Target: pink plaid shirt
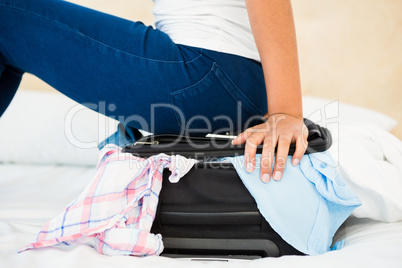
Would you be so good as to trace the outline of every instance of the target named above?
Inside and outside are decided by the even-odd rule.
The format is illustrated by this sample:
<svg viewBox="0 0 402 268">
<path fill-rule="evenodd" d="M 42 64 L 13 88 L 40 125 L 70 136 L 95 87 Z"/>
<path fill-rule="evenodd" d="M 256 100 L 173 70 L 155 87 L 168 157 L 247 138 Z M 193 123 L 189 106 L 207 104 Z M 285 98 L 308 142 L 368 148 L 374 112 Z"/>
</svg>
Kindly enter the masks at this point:
<svg viewBox="0 0 402 268">
<path fill-rule="evenodd" d="M 168 180 L 175 183 L 190 170 L 196 161 L 179 156 L 170 156 L 161 154 L 144 159 L 136 157 L 127 153 L 122 153 L 119 147 L 112 145 L 108 145 L 101 151 L 95 175 L 90 183 L 76 199 L 63 210 L 58 216 L 46 223 L 39 233 L 35 242 L 19 250 L 21 252 L 30 249 L 45 247 L 61 244 L 88 244 L 94 247 L 99 253 L 107 255 L 133 255 L 137 256 L 158 255 L 163 251 L 162 235 L 149 233 L 155 217 L 155 215 L 162 183 L 162 175 L 163 169 L 168 167 L 172 173 Z"/>
</svg>

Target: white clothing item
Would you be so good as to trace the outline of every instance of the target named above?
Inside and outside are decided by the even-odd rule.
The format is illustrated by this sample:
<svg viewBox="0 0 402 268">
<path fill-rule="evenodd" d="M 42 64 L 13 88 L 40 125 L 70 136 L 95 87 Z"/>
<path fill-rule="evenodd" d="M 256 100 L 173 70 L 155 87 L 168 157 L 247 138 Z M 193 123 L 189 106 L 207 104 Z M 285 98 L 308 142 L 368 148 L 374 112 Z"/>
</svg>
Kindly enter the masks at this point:
<svg viewBox="0 0 402 268">
<path fill-rule="evenodd" d="M 360 218 L 369 218 L 380 221 L 391 222 L 402 221 L 402 142 L 390 133 L 380 128 L 366 125 L 342 125 L 339 126 L 339 131 L 332 131 L 333 140 L 334 142 L 329 150 L 334 157 L 339 160 L 338 167 L 340 172 L 349 186 L 358 196 L 362 202 L 362 206 L 359 207 L 351 214 Z"/>
<path fill-rule="evenodd" d="M 154 0 L 154 6 L 153 13 L 155 17 L 155 24 L 156 28 L 166 33 L 175 43 L 217 51 L 241 56 L 255 60 L 260 62 L 260 59 L 251 29 L 245 3 L 245 0 Z"/>
<path fill-rule="evenodd" d="M 161 235 L 149 233 L 155 217 L 159 199 L 159 195 L 162 185 L 164 168 L 168 168 L 172 172 L 168 179 L 172 182 L 176 182 L 189 171 L 197 161 L 193 159 L 187 159 L 179 155 L 171 156 L 160 154 L 144 159 L 122 152 L 120 147 L 113 145 L 106 145 L 100 152 L 97 170 L 92 180 L 76 199 L 69 204 L 59 215 L 45 224 L 34 242 L 20 249 L 20 252 L 30 249 L 61 245 L 75 245 L 86 244 L 90 245 L 101 254 L 110 255 L 125 255 L 142 256 L 159 255 L 164 249 Z"/>
</svg>

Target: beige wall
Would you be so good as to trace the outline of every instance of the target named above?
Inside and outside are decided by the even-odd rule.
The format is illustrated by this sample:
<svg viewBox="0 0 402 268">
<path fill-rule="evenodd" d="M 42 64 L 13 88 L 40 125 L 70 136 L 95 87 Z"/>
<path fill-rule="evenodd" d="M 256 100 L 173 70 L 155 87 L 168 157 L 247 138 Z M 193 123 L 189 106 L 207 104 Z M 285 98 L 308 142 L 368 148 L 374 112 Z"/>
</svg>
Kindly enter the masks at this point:
<svg viewBox="0 0 402 268">
<path fill-rule="evenodd" d="M 380 111 L 395 118 L 400 122 L 392 132 L 402 139 L 402 0 L 294 0 L 293 4 L 297 30 L 302 81 L 302 86 L 304 95 L 330 98 Z M 140 20 L 152 25 L 152 0 L 146 0 L 73 0 L 77 3 L 132 20 Z M 22 88 L 49 89 L 47 85 L 31 76 L 27 75 L 23 80 Z"/>
<path fill-rule="evenodd" d="M 370 108 L 384 113 L 398 120 L 399 124 L 392 132 L 402 139 L 402 0 L 295 0 L 293 3 L 298 37 L 303 94 L 338 99 L 345 102 Z"/>
</svg>

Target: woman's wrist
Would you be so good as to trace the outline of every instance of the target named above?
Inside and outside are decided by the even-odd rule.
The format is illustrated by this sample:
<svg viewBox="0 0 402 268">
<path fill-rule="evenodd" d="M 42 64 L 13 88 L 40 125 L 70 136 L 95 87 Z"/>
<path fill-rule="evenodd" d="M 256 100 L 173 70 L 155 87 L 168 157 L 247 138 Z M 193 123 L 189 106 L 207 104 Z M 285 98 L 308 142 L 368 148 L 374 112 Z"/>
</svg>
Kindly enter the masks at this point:
<svg viewBox="0 0 402 268">
<path fill-rule="evenodd" d="M 268 120 L 270 117 L 275 116 L 279 116 L 281 115 L 288 116 L 299 119 L 303 119 L 303 117 L 302 113 L 296 114 L 294 114 L 286 112 L 283 112 L 269 113 L 270 112 L 266 113 L 263 117 L 263 119 Z"/>
<path fill-rule="evenodd" d="M 283 115 L 288 116 L 299 119 L 303 119 L 303 115 L 301 114 L 294 114 L 282 112 L 278 112 L 276 113 L 268 114 L 268 118 L 267 116 L 268 119 L 273 116 L 278 116 Z"/>
</svg>

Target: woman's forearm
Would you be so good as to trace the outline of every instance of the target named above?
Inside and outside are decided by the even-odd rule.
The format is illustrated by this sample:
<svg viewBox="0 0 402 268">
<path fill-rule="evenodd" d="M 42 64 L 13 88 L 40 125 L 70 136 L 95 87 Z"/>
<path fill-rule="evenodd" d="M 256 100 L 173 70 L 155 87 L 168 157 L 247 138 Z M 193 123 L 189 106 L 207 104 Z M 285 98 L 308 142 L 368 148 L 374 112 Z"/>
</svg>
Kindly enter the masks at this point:
<svg viewBox="0 0 402 268">
<path fill-rule="evenodd" d="M 296 38 L 292 9 L 290 0 L 246 0 L 247 8 L 254 37 L 260 56 L 263 68 L 266 85 L 268 109 L 268 115 L 280 113 L 284 113 L 301 118 L 302 116 L 302 102 Z"/>
</svg>

